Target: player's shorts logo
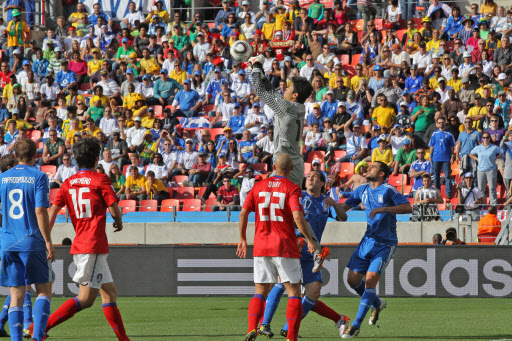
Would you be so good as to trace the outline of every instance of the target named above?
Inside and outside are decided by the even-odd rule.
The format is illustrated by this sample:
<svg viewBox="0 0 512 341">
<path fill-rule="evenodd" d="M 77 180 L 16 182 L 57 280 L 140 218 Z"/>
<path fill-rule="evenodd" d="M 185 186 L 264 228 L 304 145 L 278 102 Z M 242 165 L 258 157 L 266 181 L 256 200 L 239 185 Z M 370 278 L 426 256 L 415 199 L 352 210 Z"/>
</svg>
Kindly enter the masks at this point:
<svg viewBox="0 0 512 341">
<path fill-rule="evenodd" d="M 98 274 L 97 277 L 97 282 L 100 283 L 101 283 L 103 276 L 102 274 Z"/>
</svg>

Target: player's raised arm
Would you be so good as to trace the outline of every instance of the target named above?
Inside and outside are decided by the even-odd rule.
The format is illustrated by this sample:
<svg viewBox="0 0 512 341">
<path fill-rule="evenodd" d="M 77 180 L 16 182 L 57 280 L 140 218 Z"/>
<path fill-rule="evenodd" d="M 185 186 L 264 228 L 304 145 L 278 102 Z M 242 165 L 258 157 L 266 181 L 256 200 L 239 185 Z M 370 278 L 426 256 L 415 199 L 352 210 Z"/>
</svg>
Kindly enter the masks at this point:
<svg viewBox="0 0 512 341">
<path fill-rule="evenodd" d="M 372 219 L 374 218 L 376 214 L 384 212 L 396 214 L 408 214 L 412 213 L 412 208 L 411 204 L 407 202 L 397 206 L 392 206 L 380 207 L 375 209 L 371 211 L 370 216 L 371 220 Z"/>
<path fill-rule="evenodd" d="M 35 211 L 39 227 L 42 235 L 45 241 L 46 245 L 47 253 L 48 251 L 47 259 L 53 262 L 55 259 L 55 249 L 52 242 L 51 235 L 50 223 L 47 208 L 45 207 L 36 207 Z"/>
<path fill-rule="evenodd" d="M 317 248 L 316 247 L 307 225 L 308 224 L 302 212 L 298 210 L 297 210 L 293 212 L 293 214 L 294 222 L 299 230 L 305 237 L 308 243 L 308 251 L 313 254 Z"/>
<path fill-rule="evenodd" d="M 240 240 L 238 244 L 237 251 L 236 253 L 239 258 L 246 258 L 247 248 L 246 233 L 248 220 L 248 216 L 250 212 L 244 208 L 243 207 L 239 216 L 239 228 Z"/>
<path fill-rule="evenodd" d="M 109 210 L 113 219 L 114 219 L 113 228 L 114 226 L 114 232 L 118 232 L 122 230 L 123 229 L 122 214 L 120 210 L 117 202 L 114 202 L 110 207 L 109 205 Z"/>
</svg>

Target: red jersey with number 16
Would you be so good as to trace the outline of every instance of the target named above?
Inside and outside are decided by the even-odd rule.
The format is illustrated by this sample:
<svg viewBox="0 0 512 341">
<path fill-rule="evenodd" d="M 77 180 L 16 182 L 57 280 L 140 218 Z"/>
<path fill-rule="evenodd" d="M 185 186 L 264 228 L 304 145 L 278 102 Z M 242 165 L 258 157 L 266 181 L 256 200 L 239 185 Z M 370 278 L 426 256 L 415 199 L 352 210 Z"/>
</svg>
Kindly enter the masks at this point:
<svg viewBox="0 0 512 341">
<path fill-rule="evenodd" d="M 106 235 L 106 210 L 118 200 L 107 175 L 84 169 L 66 180 L 61 187 L 53 204 L 60 207 L 66 206 L 73 224 L 76 234 L 71 247 L 71 254 L 89 254 L 93 253 L 104 254 L 109 252 L 107 236 Z"/>
<path fill-rule="evenodd" d="M 284 177 L 278 176 L 273 176 L 255 184 L 245 200 L 244 207 L 247 210 L 256 213 L 255 235 L 253 256 L 258 257 L 264 256 L 298 258 L 300 257 L 297 246 L 294 221 L 292 213 L 296 211 L 301 211 L 304 215 L 304 210 L 302 204 L 302 191 L 297 185 Z"/>
</svg>

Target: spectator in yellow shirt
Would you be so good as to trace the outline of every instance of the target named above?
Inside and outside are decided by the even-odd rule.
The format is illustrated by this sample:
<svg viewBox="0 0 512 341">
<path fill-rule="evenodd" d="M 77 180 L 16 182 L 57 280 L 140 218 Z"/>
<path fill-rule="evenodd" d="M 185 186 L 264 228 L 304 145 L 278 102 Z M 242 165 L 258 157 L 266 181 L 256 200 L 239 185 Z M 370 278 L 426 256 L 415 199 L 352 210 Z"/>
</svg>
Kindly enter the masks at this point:
<svg viewBox="0 0 512 341">
<path fill-rule="evenodd" d="M 86 74 L 90 77 L 101 69 L 103 64 L 103 59 L 101 58 L 101 54 L 99 49 L 94 47 L 91 51 L 93 56 L 93 59 L 89 60 L 87 63 L 88 69 Z"/>
<path fill-rule="evenodd" d="M 160 73 L 161 68 L 156 59 L 156 58 L 151 55 L 149 50 L 148 48 L 144 48 L 142 52 L 143 57 L 140 61 L 141 69 L 141 73 L 142 75 L 147 74 L 152 74 L 156 75 Z"/>
<path fill-rule="evenodd" d="M 495 16 L 497 11 L 498 5 L 492 0 L 485 0 L 485 1 L 480 7 L 480 13 L 486 16 L 486 15 L 490 13 L 493 16 Z"/>
<path fill-rule="evenodd" d="M 381 134 L 383 135 L 380 135 L 377 141 L 379 146 L 373 150 L 371 159 L 372 163 L 376 161 L 380 161 L 386 164 L 387 164 L 390 168 L 393 162 L 393 156 L 392 151 L 390 147 L 388 147 L 388 143 L 385 134 Z"/>
<path fill-rule="evenodd" d="M 94 137 L 98 137 L 98 133 L 102 133 L 101 129 L 99 127 L 95 126 L 95 121 L 91 118 L 89 118 L 85 121 L 87 122 L 86 124 L 87 128 L 84 130 L 88 133 L 86 134 Z"/>
<path fill-rule="evenodd" d="M 130 166 L 130 175 L 127 179 L 125 183 L 125 193 L 126 199 L 131 200 L 137 200 L 141 201 L 146 199 L 146 185 L 145 187 L 146 180 L 146 176 L 139 174 L 138 168 L 135 166 Z"/>
<path fill-rule="evenodd" d="M 286 20 L 286 8 L 282 5 L 280 5 L 276 7 L 277 12 L 274 16 L 275 20 L 275 30 L 278 31 L 282 31 L 284 28 L 284 24 Z"/>
<path fill-rule="evenodd" d="M 273 40 L 274 33 L 276 24 L 275 25 L 273 14 L 269 11 L 265 13 L 266 22 L 263 24 L 262 31 L 263 35 L 266 40 Z M 284 26 L 284 21 L 283 24 Z"/>
<path fill-rule="evenodd" d="M 168 23 L 170 18 L 169 17 L 169 13 L 165 10 L 163 8 L 164 3 L 160 0 L 156 2 L 155 7 L 156 5 L 156 10 L 152 10 L 145 19 L 145 22 L 148 24 L 152 23 L 153 19 L 152 20 L 153 15 L 157 15 L 161 18 L 163 22 Z"/>
<path fill-rule="evenodd" d="M 154 108 L 150 107 L 148 110 L 148 111 L 147 115 L 142 118 L 141 124 L 144 128 L 151 129 L 153 128 L 154 120 L 155 122 L 154 112 Z"/>
<path fill-rule="evenodd" d="M 169 77 L 176 80 L 179 84 L 183 84 L 186 78 L 187 80 L 187 75 L 186 71 L 182 69 L 182 65 L 180 61 L 178 60 L 177 59 L 174 63 L 175 69 L 170 73 Z"/>
<path fill-rule="evenodd" d="M 155 178 L 155 173 L 151 170 L 146 173 L 145 189 L 147 194 L 147 199 L 153 200 L 157 200 L 159 205 L 161 205 L 161 202 L 166 199 L 169 199 L 169 193 L 164 183 L 160 180 Z"/>
<path fill-rule="evenodd" d="M 16 122 L 16 129 L 20 130 L 20 129 L 24 128 L 28 130 L 32 130 L 33 128 L 33 126 L 22 118 L 19 118 L 19 109 L 16 108 L 12 110 L 12 118 L 11 120 Z"/>
<path fill-rule="evenodd" d="M 372 123 L 373 125 L 377 124 L 381 126 L 384 131 L 389 132 L 391 128 L 395 123 L 396 113 L 393 108 L 388 106 L 388 102 L 387 98 L 384 94 L 380 94 L 378 97 L 379 106 L 375 108 L 372 117 Z"/>
<path fill-rule="evenodd" d="M 71 127 L 70 127 L 65 135 L 65 143 L 67 148 L 69 148 L 74 144 L 76 135 L 81 136 L 82 129 L 80 120 L 78 118 L 75 118 L 71 119 Z"/>
</svg>

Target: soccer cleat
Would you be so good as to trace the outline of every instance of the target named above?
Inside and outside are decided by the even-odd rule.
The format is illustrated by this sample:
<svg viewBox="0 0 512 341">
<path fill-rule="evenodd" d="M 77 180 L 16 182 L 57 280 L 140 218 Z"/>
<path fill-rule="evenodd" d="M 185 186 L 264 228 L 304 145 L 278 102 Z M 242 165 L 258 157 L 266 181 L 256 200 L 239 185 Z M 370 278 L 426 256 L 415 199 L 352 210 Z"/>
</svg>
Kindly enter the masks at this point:
<svg viewBox="0 0 512 341">
<path fill-rule="evenodd" d="M 256 340 L 257 334 L 256 328 L 255 330 L 253 330 L 247 334 L 245 338 L 244 337 L 243 341 L 252 341 Z"/>
<path fill-rule="evenodd" d="M 350 320 L 347 316 L 343 315 L 341 315 L 341 319 L 340 320 L 336 322 L 335 326 L 339 329 L 340 335 L 342 337 L 347 327 L 348 321 Z"/>
<path fill-rule="evenodd" d="M 31 333 L 28 329 L 24 329 L 23 332 L 23 338 L 30 339 L 32 337 Z"/>
<path fill-rule="evenodd" d="M 280 334 L 282 336 L 286 338 L 287 338 L 288 330 L 281 329 Z M 302 336 L 298 335 L 297 334 L 297 338 L 302 338 Z"/>
<path fill-rule="evenodd" d="M 372 309 L 372 312 L 369 321 L 369 325 L 375 325 L 379 318 L 379 315 L 382 310 L 386 308 L 386 301 L 382 299 L 381 300 L 381 304 L 379 308 Z"/>
<path fill-rule="evenodd" d="M 266 337 L 271 338 L 275 335 L 274 334 L 271 329 L 269 324 L 263 324 L 258 330 L 258 335 L 261 335 Z"/>
<path fill-rule="evenodd" d="M 10 337 L 10 335 L 4 330 L 0 330 L 0 337 Z"/>
<path fill-rule="evenodd" d="M 330 249 L 329 248 L 324 246 L 319 254 L 314 256 L 314 265 L 312 271 L 314 273 L 318 272 L 321 268 L 325 259 L 328 257 L 330 253 Z"/>
<path fill-rule="evenodd" d="M 360 329 L 351 325 L 348 329 L 347 328 L 342 336 L 342 338 L 350 339 L 348 338 L 354 338 L 359 334 L 360 330 Z"/>
<path fill-rule="evenodd" d="M 296 239 L 297 243 L 297 244 L 299 252 L 299 254 L 306 243 L 305 239 L 301 237 L 300 237 Z"/>
</svg>

